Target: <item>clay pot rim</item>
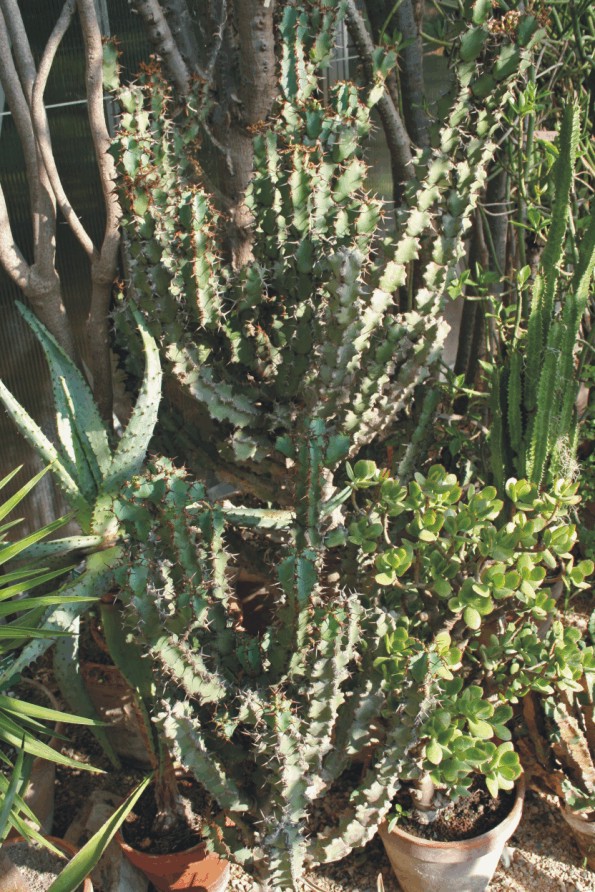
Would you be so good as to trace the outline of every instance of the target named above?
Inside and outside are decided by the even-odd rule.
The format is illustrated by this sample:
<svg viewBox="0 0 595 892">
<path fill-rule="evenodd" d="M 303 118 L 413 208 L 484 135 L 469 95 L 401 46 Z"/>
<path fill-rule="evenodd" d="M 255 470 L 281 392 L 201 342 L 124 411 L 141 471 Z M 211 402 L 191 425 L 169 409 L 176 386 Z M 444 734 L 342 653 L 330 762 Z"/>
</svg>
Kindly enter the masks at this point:
<svg viewBox="0 0 595 892">
<path fill-rule="evenodd" d="M 191 853 L 196 852 L 201 849 L 206 851 L 206 841 L 202 841 L 187 849 L 172 853 L 163 853 L 159 854 L 146 852 L 140 849 L 135 848 L 126 842 L 120 830 L 119 829 L 114 837 L 123 849 L 140 854 L 144 858 L 156 861 L 166 858 L 174 857 Z M 216 853 L 206 852 L 207 855 Z"/>
<path fill-rule="evenodd" d="M 388 833 L 388 822 L 384 821 L 380 826 L 381 831 L 389 836 L 393 834 L 400 837 L 404 843 L 415 845 L 428 852 L 435 850 L 444 850 L 451 851 L 458 850 L 470 851 L 500 837 L 510 826 L 511 831 L 507 838 L 511 836 L 520 820 L 525 794 L 525 779 L 523 773 L 515 784 L 516 796 L 512 809 L 504 819 L 490 830 L 469 839 L 456 841 L 448 841 L 430 840 L 417 836 L 399 828 L 398 824 Z"/>
<path fill-rule="evenodd" d="M 44 834 L 44 838 L 55 845 L 58 848 L 62 850 L 64 854 L 71 857 L 77 854 L 78 848 L 67 840 L 53 836 L 48 834 Z M 19 836 L 9 837 L 2 843 L 2 847 L 8 847 L 15 844 L 20 844 L 24 843 L 28 845 L 29 841 L 24 837 L 20 835 Z M 82 886 L 83 892 L 94 892 L 92 882 L 88 875 L 82 882 Z"/>
</svg>

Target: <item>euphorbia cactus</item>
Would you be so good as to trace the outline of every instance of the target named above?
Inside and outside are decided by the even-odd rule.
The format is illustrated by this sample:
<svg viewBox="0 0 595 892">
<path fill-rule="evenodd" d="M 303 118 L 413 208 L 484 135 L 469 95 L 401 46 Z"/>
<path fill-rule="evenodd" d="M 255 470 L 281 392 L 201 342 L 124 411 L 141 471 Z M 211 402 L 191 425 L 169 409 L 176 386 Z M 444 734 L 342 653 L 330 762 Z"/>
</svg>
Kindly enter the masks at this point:
<svg viewBox="0 0 595 892">
<path fill-rule="evenodd" d="M 113 148 L 118 166 L 128 253 L 131 297 L 144 313 L 161 349 L 169 384 L 162 442 L 177 450 L 202 475 L 206 465 L 239 488 L 267 501 L 290 505 L 294 494 L 283 485 L 289 470 L 275 440 L 293 437 L 306 417 L 324 420 L 328 434 L 343 438 L 344 445 L 329 463 L 327 481 L 341 459 L 394 432 L 394 420 L 411 405 L 414 388 L 430 374 L 448 331 L 442 313 L 448 288 L 465 253 L 465 237 L 495 149 L 494 138 L 514 75 L 526 64 L 527 45 L 538 23 L 530 16 L 508 35 L 490 31 L 486 4 L 471 9 L 452 78 L 458 93 L 434 147 L 415 154 L 402 206 L 397 211 L 397 234 L 388 236 L 380 202 L 366 192 L 365 138 L 371 129 L 371 108 L 382 97 L 385 79 L 397 57 L 378 49 L 373 58 L 374 83 L 365 90 L 348 81 L 323 90 L 323 70 L 331 58 L 332 33 L 343 11 L 339 0 L 325 3 L 287 3 L 280 17 L 280 91 L 274 115 L 254 129 L 254 174 L 245 202 L 253 220 L 253 260 L 237 269 L 225 240 L 226 223 L 199 165 L 202 133 L 208 126 L 211 97 L 200 82 L 186 105 L 175 100 L 155 65 L 143 72 L 136 83 L 119 89 L 120 130 Z M 124 305 L 116 320 L 126 351 L 134 344 Z"/>
</svg>

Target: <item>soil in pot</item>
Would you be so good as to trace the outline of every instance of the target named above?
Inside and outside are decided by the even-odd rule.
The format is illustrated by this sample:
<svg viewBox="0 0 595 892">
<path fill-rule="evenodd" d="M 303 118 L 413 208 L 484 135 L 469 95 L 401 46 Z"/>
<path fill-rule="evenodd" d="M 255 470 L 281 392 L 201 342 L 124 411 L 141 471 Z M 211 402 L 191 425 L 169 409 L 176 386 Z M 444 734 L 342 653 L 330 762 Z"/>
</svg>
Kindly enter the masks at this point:
<svg viewBox="0 0 595 892">
<path fill-rule="evenodd" d="M 500 820 L 500 810 L 489 806 L 489 801 L 478 795 L 474 805 L 465 800 L 462 813 L 459 806 L 448 820 L 442 815 L 442 835 L 449 835 L 449 839 L 437 839 L 437 828 L 425 831 L 425 838 L 420 835 L 420 827 L 416 825 L 407 829 L 403 820 L 390 832 L 386 822 L 380 826 L 379 832 L 395 874 L 404 892 L 434 892 L 439 889 L 443 892 L 484 892 L 488 887 L 506 843 L 519 824 L 524 798 L 524 783 L 522 777 L 517 784 L 511 809 L 510 797 L 498 797 L 505 800 L 504 815 Z M 478 809 L 481 813 L 474 816 L 474 809 Z"/>
<path fill-rule="evenodd" d="M 482 781 L 478 780 L 473 786 L 470 795 L 446 806 L 431 823 L 423 824 L 411 817 L 405 817 L 399 821 L 399 828 L 413 835 L 429 840 L 447 842 L 471 839 L 491 830 L 503 821 L 511 811 L 514 804 L 516 793 L 501 791 L 497 798 L 492 797 Z M 406 813 L 412 811 L 413 803 L 408 793 L 403 792 L 397 800 Z"/>
<path fill-rule="evenodd" d="M 147 788 L 122 827 L 122 836 L 131 847 L 149 854 L 171 854 L 189 849 L 203 841 L 201 830 L 203 822 L 201 815 L 209 813 L 212 809 L 212 801 L 200 785 L 188 778 L 182 778 L 177 781 L 182 812 L 178 817 L 176 824 L 168 831 L 154 831 L 154 827 L 157 811 L 153 787 Z"/>
<path fill-rule="evenodd" d="M 189 892 L 223 892 L 227 887 L 229 875 L 229 864 L 207 850 L 202 838 L 201 829 L 204 823 L 202 816 L 213 812 L 213 803 L 201 786 L 189 778 L 179 778 L 177 782 L 181 807 L 178 822 L 168 831 L 155 830 L 157 811 L 153 788 L 149 788 L 143 795 L 122 827 L 123 849 L 129 860 L 146 875 L 160 892 L 172 892 L 177 889 Z"/>
</svg>

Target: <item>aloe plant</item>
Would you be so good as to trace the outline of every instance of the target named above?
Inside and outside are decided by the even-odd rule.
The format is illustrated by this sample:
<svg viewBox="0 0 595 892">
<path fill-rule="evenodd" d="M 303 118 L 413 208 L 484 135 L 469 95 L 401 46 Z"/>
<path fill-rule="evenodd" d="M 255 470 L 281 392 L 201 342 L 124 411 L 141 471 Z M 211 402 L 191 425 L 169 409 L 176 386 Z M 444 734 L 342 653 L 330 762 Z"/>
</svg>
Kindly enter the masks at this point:
<svg viewBox="0 0 595 892">
<path fill-rule="evenodd" d="M 98 720 L 77 669 L 80 615 L 88 608 L 89 600 L 95 600 L 114 585 L 114 569 L 126 558 L 118 541 L 118 530 L 113 514 L 113 506 L 122 483 L 141 468 L 156 421 L 161 392 L 161 372 L 156 345 L 140 315 L 137 322 L 146 353 L 146 372 L 130 420 L 116 444 L 112 446 L 108 429 L 100 416 L 91 392 L 81 373 L 47 330 L 27 308 L 19 304 L 20 311 L 36 335 L 45 353 L 52 381 L 58 445 L 52 443 L 0 380 L 0 399 L 21 432 L 43 459 L 51 463 L 50 470 L 74 510 L 82 535 L 38 545 L 33 553 L 40 559 L 51 560 L 73 553 L 86 558 L 83 572 L 76 573 L 59 598 L 49 602 L 46 610 L 39 604 L 38 630 L 33 640 L 22 649 L 14 664 L 13 671 L 21 671 L 55 642 L 54 662 L 56 675 L 68 700 L 77 712 Z M 94 721 L 93 730 L 112 762 L 119 763 L 104 732 Z M 0 671 L 0 686 L 8 675 Z"/>
</svg>

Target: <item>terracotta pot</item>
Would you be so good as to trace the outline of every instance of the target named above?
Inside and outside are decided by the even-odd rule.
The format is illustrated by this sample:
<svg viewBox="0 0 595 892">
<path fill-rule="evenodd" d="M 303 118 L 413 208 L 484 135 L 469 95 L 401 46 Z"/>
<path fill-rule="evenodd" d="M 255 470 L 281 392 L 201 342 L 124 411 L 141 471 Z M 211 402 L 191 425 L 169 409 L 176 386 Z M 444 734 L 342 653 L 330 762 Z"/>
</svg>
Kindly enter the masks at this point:
<svg viewBox="0 0 595 892">
<path fill-rule="evenodd" d="M 153 767 L 150 756 L 150 747 L 147 742 L 143 721 L 138 711 L 135 693 L 115 665 L 86 662 L 81 665 L 81 671 L 88 694 L 99 716 L 109 724 L 106 733 L 115 752 L 126 761 L 131 761 L 143 767 Z"/>
<path fill-rule="evenodd" d="M 156 855 L 144 853 L 129 846 L 118 832 L 117 838 L 126 856 L 134 866 L 143 872 L 159 892 L 176 892 L 181 889 L 190 892 L 224 892 L 228 885 L 230 869 L 230 864 L 216 855 L 208 852 L 204 843 L 182 852 L 166 855 Z"/>
<path fill-rule="evenodd" d="M 77 853 L 78 849 L 65 840 L 47 835 L 44 837 L 66 855 L 72 858 Z M 12 845 L 27 842 L 23 837 L 18 836 L 9 839 L 4 842 L 3 846 L 8 848 Z M 93 892 L 93 887 L 90 877 L 84 879 L 80 889 L 84 892 Z M 9 850 L 8 854 L 10 858 Z"/>
<path fill-rule="evenodd" d="M 562 808 L 562 814 L 565 820 L 571 829 L 578 847 L 583 857 L 586 858 L 587 864 L 590 869 L 595 871 L 595 821 L 591 822 L 585 816 L 580 813 L 567 808 Z"/>
<path fill-rule="evenodd" d="M 477 837 L 463 841 L 445 842 L 424 839 L 401 830 L 397 825 L 390 833 L 386 821 L 380 826 L 379 831 L 384 846 L 400 885 L 405 892 L 483 892 L 487 887 L 495 871 L 507 840 L 512 836 L 520 821 L 524 801 L 525 785 L 522 777 L 517 784 L 515 802 L 509 815 L 493 829 Z"/>
</svg>

